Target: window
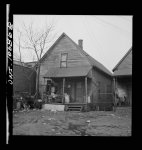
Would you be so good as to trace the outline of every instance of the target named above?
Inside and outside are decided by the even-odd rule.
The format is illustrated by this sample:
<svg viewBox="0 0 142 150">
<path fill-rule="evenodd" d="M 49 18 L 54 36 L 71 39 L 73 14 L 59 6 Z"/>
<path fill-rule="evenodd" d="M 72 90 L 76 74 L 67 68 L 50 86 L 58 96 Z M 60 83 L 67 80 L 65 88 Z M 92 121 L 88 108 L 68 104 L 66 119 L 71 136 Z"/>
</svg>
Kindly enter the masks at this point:
<svg viewBox="0 0 142 150">
<path fill-rule="evenodd" d="M 61 58 L 60 67 L 67 67 L 67 56 L 68 54 L 67 53 L 63 53 L 62 55 L 61 53 Z"/>
</svg>

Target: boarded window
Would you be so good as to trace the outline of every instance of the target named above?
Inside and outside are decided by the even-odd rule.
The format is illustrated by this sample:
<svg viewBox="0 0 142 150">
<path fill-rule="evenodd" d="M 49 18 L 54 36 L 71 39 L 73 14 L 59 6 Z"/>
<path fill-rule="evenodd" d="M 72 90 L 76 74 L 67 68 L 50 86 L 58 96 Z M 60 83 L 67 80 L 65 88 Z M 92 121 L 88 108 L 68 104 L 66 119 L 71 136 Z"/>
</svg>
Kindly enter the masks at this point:
<svg viewBox="0 0 142 150">
<path fill-rule="evenodd" d="M 67 58 L 68 54 L 67 53 L 63 53 L 62 55 L 61 53 L 61 58 L 60 67 L 67 67 Z"/>
</svg>

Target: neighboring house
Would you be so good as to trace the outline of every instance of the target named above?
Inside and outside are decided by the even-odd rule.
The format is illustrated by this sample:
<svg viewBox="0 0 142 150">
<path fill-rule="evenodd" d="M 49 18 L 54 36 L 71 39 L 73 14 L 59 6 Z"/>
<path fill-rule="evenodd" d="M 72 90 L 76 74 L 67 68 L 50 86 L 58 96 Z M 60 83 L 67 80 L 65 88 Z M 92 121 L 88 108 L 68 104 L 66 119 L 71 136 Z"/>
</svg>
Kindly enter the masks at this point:
<svg viewBox="0 0 142 150">
<path fill-rule="evenodd" d="M 22 66 L 26 66 L 24 62 L 19 61 L 15 60 L 13 60 L 13 64 L 16 65 L 14 64 Z"/>
<path fill-rule="evenodd" d="M 37 61 L 32 61 L 34 62 L 25 62 L 25 66 L 26 65 L 29 67 L 34 67 L 36 65 Z"/>
<path fill-rule="evenodd" d="M 125 101 L 125 105 L 128 106 L 132 104 L 132 48 L 130 48 L 128 52 L 125 55 L 118 63 L 114 68 L 113 70 L 114 74 L 113 72 L 114 79 L 115 89 L 119 90 L 121 95 L 125 95 L 126 99 Z M 116 97 L 115 100 L 116 102 Z"/>
<path fill-rule="evenodd" d="M 26 66 L 25 64 L 18 61 L 15 61 L 14 59 L 13 64 L 13 90 L 14 94 L 17 93 L 24 92 L 28 92 L 32 94 L 35 94 L 35 90 L 36 76 L 36 72 L 31 68 Z"/>
<path fill-rule="evenodd" d="M 100 63 L 93 58 L 83 50 L 83 40 L 79 40 L 77 45 L 71 38 L 69 38 L 64 32 L 55 42 L 45 54 L 41 59 L 40 78 L 40 83 L 39 88 L 41 95 L 45 92 L 46 88 L 47 80 L 51 79 L 56 83 L 58 91 L 57 92 L 58 94 L 63 95 L 66 93 L 68 94 L 70 98 L 69 103 L 72 104 L 86 104 L 90 103 L 94 106 L 100 106 L 100 110 L 102 108 L 106 108 L 112 106 L 113 101 L 112 88 L 113 82 L 112 77 L 112 73 L 107 69 Z"/>
</svg>

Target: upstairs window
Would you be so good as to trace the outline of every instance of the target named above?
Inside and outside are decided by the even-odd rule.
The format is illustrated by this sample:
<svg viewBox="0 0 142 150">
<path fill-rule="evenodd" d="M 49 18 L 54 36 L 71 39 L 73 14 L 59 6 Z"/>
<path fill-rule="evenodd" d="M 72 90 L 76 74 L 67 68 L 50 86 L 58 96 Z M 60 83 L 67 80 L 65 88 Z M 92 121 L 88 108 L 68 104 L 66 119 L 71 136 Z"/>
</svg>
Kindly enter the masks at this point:
<svg viewBox="0 0 142 150">
<path fill-rule="evenodd" d="M 67 53 L 63 53 L 61 54 L 61 58 L 60 67 L 62 68 L 67 67 L 67 58 L 68 54 Z"/>
</svg>

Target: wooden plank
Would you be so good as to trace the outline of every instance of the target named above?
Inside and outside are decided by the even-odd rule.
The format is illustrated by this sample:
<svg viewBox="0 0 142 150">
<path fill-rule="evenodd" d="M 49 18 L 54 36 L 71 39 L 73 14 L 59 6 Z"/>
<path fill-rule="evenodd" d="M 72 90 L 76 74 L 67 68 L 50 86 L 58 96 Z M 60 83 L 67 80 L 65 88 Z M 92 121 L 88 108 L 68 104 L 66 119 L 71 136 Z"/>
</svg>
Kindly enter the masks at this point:
<svg viewBox="0 0 142 150">
<path fill-rule="evenodd" d="M 83 55 L 82 54 L 76 47 L 68 38 L 64 37 L 52 48 L 52 50 L 47 58 L 45 58 L 41 65 L 40 72 L 40 83 L 41 85 L 44 81 L 43 77 L 41 76 L 45 74 L 46 74 L 47 70 L 51 68 L 55 68 L 59 67 L 60 68 L 61 53 L 68 53 L 67 66 L 70 67 L 86 66 L 90 66 L 90 65 L 86 57 Z"/>
<path fill-rule="evenodd" d="M 130 54 L 129 52 L 129 56 L 128 54 L 126 58 L 125 56 L 125 59 L 119 64 L 118 69 L 118 70 L 123 69 L 131 68 L 132 70 L 132 50 Z"/>
<path fill-rule="evenodd" d="M 71 41 L 66 38 L 64 38 L 54 47 L 53 48 L 52 52 L 51 52 L 49 57 L 46 59 L 45 59 L 43 63 L 47 64 L 46 66 L 45 64 L 46 71 L 47 69 L 47 65 L 50 69 L 50 67 L 60 67 L 61 52 L 62 53 L 68 53 L 68 65 L 70 68 L 70 63 L 71 65 L 72 66 L 80 66 L 83 62 L 83 64 L 90 65 L 86 57 L 83 55 L 82 54 L 74 45 Z"/>
</svg>

